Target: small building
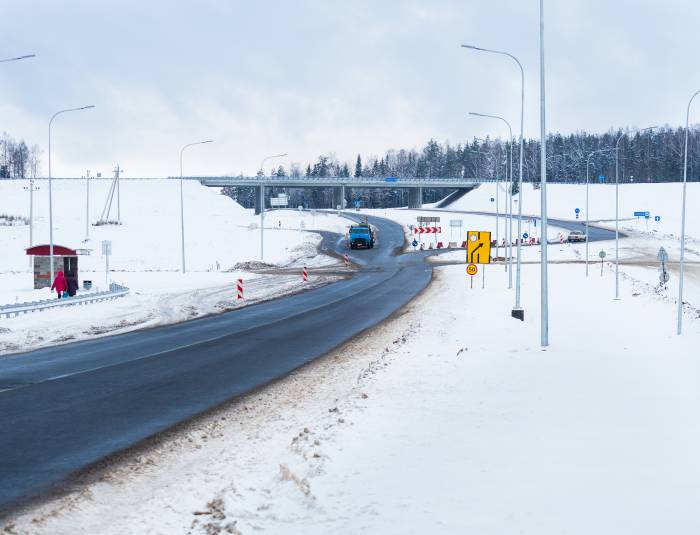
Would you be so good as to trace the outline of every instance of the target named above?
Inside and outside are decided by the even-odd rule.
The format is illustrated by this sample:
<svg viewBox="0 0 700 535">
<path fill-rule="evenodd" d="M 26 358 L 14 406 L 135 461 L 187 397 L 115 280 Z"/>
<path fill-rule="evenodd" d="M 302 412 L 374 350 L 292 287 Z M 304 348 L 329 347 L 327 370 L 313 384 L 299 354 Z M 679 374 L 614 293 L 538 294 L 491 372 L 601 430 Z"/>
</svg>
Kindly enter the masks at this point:
<svg viewBox="0 0 700 535">
<path fill-rule="evenodd" d="M 26 254 L 33 257 L 34 285 L 34 289 L 38 289 L 51 286 L 52 282 L 50 279 L 51 275 L 50 252 L 50 245 L 44 244 L 31 247 L 26 249 Z M 64 246 L 54 244 L 53 248 L 54 258 L 54 274 L 59 271 L 63 271 L 65 275 L 72 273 L 78 279 L 78 253 L 77 251 Z"/>
</svg>

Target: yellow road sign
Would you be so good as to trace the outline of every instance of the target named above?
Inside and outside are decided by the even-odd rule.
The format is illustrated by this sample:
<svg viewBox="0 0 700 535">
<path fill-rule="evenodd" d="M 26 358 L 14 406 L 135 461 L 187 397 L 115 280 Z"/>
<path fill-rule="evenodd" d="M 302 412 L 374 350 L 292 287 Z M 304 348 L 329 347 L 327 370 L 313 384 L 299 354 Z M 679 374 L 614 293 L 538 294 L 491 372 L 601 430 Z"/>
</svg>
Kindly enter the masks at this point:
<svg viewBox="0 0 700 535">
<path fill-rule="evenodd" d="M 491 233 L 487 231 L 468 231 L 467 236 L 467 242 L 466 246 L 467 250 L 467 262 L 475 264 L 489 264 L 491 259 L 490 255 L 491 243 Z"/>
<path fill-rule="evenodd" d="M 477 265 L 473 264 L 469 264 L 466 269 L 468 275 L 472 276 L 477 274 L 478 270 L 478 269 Z"/>
</svg>

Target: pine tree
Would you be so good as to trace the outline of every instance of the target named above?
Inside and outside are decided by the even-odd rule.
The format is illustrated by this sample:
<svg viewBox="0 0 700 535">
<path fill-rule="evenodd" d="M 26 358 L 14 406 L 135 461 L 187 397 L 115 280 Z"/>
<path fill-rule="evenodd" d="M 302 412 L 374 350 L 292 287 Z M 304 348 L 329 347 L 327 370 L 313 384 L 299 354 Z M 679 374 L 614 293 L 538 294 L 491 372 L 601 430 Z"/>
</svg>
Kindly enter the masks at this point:
<svg viewBox="0 0 700 535">
<path fill-rule="evenodd" d="M 358 178 L 362 176 L 362 162 L 360 154 L 359 153 L 356 160 L 354 178 Z"/>
</svg>

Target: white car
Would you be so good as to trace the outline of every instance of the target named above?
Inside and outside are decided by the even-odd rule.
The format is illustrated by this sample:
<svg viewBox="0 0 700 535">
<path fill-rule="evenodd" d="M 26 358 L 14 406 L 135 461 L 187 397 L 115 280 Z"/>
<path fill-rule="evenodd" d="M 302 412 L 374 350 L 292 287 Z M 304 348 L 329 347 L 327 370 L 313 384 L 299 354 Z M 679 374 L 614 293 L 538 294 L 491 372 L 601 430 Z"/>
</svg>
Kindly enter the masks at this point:
<svg viewBox="0 0 700 535">
<path fill-rule="evenodd" d="M 571 231 L 568 236 L 567 241 L 571 243 L 576 242 L 585 242 L 586 240 L 586 236 L 584 232 L 582 231 Z"/>
</svg>

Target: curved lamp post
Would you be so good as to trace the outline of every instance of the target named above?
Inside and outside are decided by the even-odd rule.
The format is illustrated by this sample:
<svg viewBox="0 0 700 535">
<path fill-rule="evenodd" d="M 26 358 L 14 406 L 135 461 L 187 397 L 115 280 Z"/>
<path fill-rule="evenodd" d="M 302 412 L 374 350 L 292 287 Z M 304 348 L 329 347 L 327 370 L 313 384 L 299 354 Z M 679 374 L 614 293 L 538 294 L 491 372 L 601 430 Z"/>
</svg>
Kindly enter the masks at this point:
<svg viewBox="0 0 700 535">
<path fill-rule="evenodd" d="M 181 273 L 186 273 L 185 258 L 185 241 L 184 218 L 184 205 L 183 182 L 183 154 L 184 150 L 191 146 L 205 144 L 214 142 L 214 140 L 205 140 L 187 144 L 182 147 L 180 151 L 180 157 L 179 161 L 180 165 L 180 198 L 181 220 Z"/>
<path fill-rule="evenodd" d="M 90 105 L 81 107 L 65 109 L 57 111 L 50 119 L 48 127 L 48 179 L 49 201 L 49 223 L 50 245 L 49 255 L 50 257 L 50 284 L 53 285 L 54 275 L 54 252 L 53 229 L 52 195 L 52 181 L 51 158 L 51 127 L 54 120 L 57 116 L 65 113 L 85 110 L 94 108 L 94 105 Z"/>
<path fill-rule="evenodd" d="M 524 71 L 521 62 L 513 55 L 504 51 L 483 48 L 471 45 L 466 45 L 462 44 L 461 47 L 473 50 L 507 56 L 515 62 L 519 68 L 521 76 L 521 99 L 520 122 L 520 145 L 519 168 L 519 174 L 518 178 L 519 182 L 518 201 L 518 225 L 517 236 L 520 237 L 522 232 L 522 187 L 524 144 L 523 132 L 524 124 Z M 516 281 L 516 288 L 515 307 L 513 310 L 513 316 L 523 320 L 524 314 L 520 305 L 521 269 L 521 240 L 517 238 Z"/>
<path fill-rule="evenodd" d="M 687 106 L 686 118 L 685 137 L 684 162 L 682 200 L 681 233 L 681 243 L 679 277 L 679 290 L 677 316 L 677 335 L 682 334 L 683 302 L 684 269 L 685 255 L 685 230 L 687 186 L 687 169 L 688 149 L 689 127 L 689 117 L 691 105 L 693 101 L 700 91 L 696 91 L 691 97 Z"/>
<path fill-rule="evenodd" d="M 615 257 L 615 300 L 620 300 L 619 293 L 619 144 L 622 138 L 627 136 L 629 132 L 625 132 L 618 137 L 615 147 L 616 156 L 615 175 Z M 639 133 L 654 130 L 658 126 L 652 126 L 640 129 L 633 129 L 630 131 Z"/>
<path fill-rule="evenodd" d="M 475 112 L 469 112 L 469 115 L 480 117 L 496 119 L 502 121 L 507 127 L 509 132 L 510 152 L 510 171 L 509 175 L 510 189 L 510 195 L 511 201 L 510 206 L 509 229 L 509 241 L 508 245 L 509 249 L 509 262 L 510 266 L 509 273 L 509 284 L 508 288 L 512 288 L 512 195 L 513 165 L 512 154 L 513 142 L 512 129 L 510 123 L 504 118 L 500 116 L 484 114 Z M 497 177 L 496 188 L 496 205 L 497 209 L 496 218 L 496 249 L 498 252 L 498 233 L 499 223 L 498 202 L 499 190 Z"/>
</svg>

